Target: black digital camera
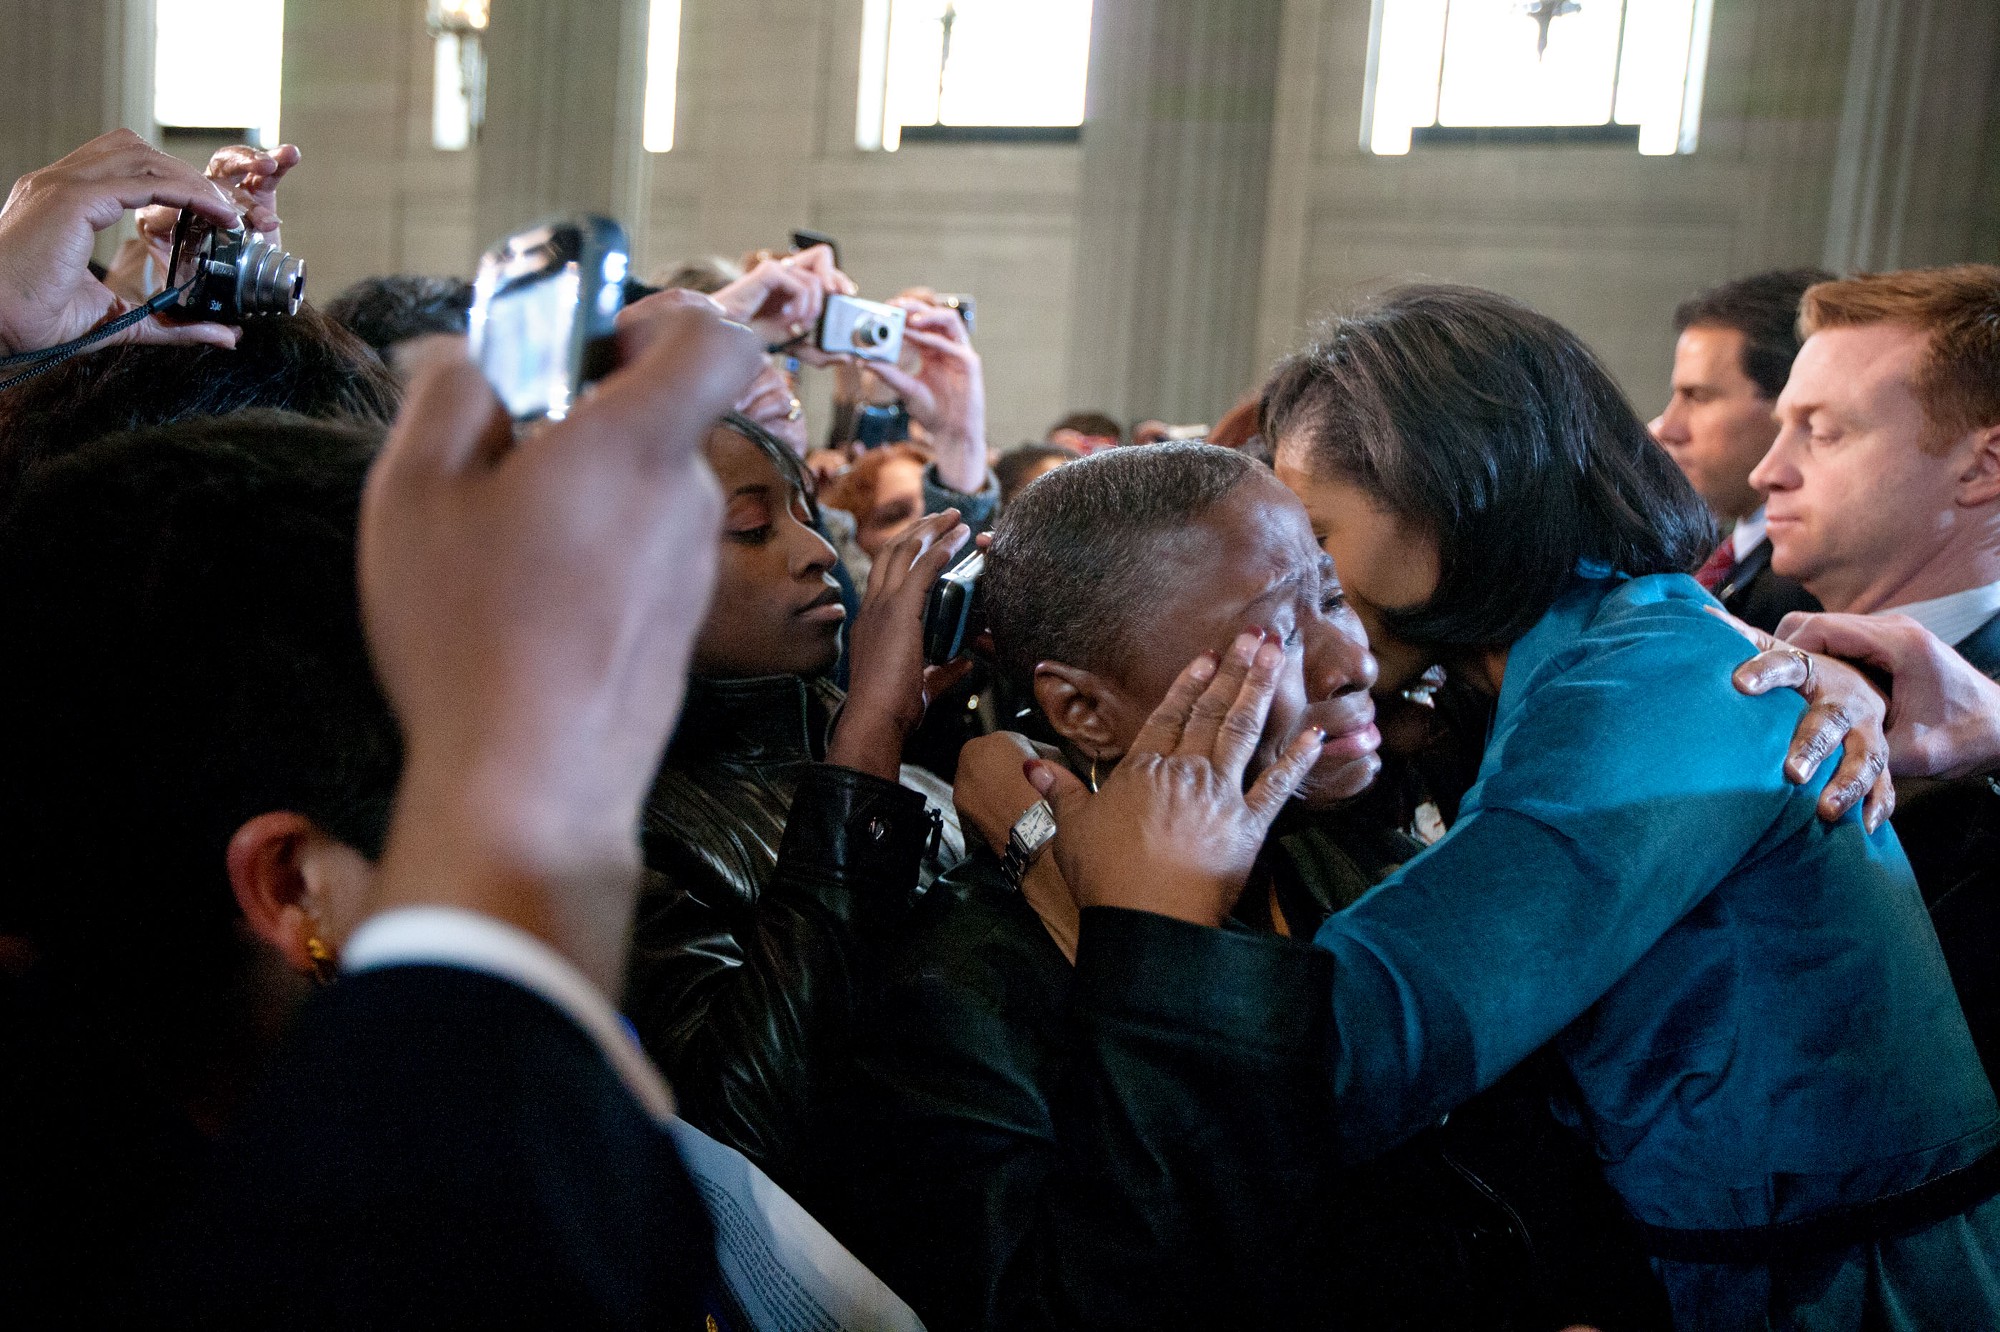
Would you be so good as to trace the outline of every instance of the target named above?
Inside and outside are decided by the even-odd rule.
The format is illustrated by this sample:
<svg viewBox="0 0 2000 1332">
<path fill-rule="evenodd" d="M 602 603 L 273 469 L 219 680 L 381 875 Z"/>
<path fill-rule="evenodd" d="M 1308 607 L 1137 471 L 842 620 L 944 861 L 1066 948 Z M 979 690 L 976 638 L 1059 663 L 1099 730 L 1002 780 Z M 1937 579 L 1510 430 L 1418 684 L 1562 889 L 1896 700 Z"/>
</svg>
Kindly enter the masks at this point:
<svg viewBox="0 0 2000 1332">
<path fill-rule="evenodd" d="M 976 549 L 942 574 L 927 596 L 924 620 L 924 649 L 926 663 L 942 665 L 968 655 L 976 638 L 985 630 L 984 610 L 978 592 L 986 561 L 985 553 Z"/>
<path fill-rule="evenodd" d="M 615 321 L 624 303 L 624 285 L 630 268 L 627 236 L 620 223 L 605 217 L 585 216 L 546 223 L 508 237 L 481 258 L 468 320 L 469 352 L 516 421 L 561 420 L 573 408 L 584 387 L 616 367 Z"/>
<path fill-rule="evenodd" d="M 222 228 L 191 210 L 184 209 L 175 223 L 167 288 L 182 291 L 178 299 L 160 312 L 162 317 L 181 323 L 212 322 L 238 326 L 247 318 L 296 315 L 305 295 L 306 268 L 303 260 L 275 246 L 260 233 Z"/>
</svg>

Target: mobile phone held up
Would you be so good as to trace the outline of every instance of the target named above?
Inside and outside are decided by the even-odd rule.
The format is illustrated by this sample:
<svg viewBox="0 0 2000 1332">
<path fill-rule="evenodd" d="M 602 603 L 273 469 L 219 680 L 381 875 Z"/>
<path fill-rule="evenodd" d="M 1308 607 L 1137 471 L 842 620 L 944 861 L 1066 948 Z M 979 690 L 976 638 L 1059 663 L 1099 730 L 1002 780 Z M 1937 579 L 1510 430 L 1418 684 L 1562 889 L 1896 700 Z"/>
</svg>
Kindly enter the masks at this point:
<svg viewBox="0 0 2000 1332">
<path fill-rule="evenodd" d="M 623 304 L 623 287 L 630 267 L 626 232 L 618 222 L 600 216 L 582 216 L 543 223 L 506 238 L 480 259 L 469 318 L 469 351 L 515 421 L 560 420 L 571 411 L 585 387 L 615 366 L 615 320 Z"/>
<path fill-rule="evenodd" d="M 926 662 L 932 665 L 942 665 L 970 654 L 974 641 L 985 628 L 983 611 L 978 592 L 986 561 L 984 551 L 975 550 L 942 574 L 927 596 L 924 621 L 924 649 Z"/>
</svg>

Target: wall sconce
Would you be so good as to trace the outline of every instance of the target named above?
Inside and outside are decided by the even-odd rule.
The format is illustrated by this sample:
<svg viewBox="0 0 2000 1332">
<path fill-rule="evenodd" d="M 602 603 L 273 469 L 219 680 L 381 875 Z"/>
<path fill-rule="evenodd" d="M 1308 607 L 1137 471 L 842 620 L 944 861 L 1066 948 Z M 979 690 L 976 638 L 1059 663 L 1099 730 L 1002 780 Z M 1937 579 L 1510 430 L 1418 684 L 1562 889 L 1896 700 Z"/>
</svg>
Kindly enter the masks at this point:
<svg viewBox="0 0 2000 1332">
<path fill-rule="evenodd" d="M 482 40 L 490 19 L 490 0 L 428 0 L 427 30 L 435 40 L 433 142 L 436 148 L 449 151 L 463 150 L 476 140 L 484 117 L 486 69 Z"/>
</svg>

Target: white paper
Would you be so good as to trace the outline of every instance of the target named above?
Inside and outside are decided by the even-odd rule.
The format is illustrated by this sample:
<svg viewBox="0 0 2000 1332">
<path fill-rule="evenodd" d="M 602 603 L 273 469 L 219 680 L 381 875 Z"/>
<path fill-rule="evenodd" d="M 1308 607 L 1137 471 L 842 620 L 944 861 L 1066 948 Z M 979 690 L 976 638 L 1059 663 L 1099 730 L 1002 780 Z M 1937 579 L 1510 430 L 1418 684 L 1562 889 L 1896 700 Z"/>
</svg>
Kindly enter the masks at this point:
<svg viewBox="0 0 2000 1332">
<path fill-rule="evenodd" d="M 676 1118 L 667 1123 L 681 1157 L 712 1218 L 722 1281 L 748 1325 L 740 1332 L 923 1332 L 923 1325 L 909 1307 L 745 1156 Z"/>
</svg>

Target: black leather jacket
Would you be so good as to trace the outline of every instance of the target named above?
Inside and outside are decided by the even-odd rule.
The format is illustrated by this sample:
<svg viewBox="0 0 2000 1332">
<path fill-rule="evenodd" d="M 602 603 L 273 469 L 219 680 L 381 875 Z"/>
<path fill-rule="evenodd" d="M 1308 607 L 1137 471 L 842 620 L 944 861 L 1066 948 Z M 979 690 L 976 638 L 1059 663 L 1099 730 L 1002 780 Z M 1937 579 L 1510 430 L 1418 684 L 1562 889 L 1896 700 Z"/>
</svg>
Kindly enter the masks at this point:
<svg viewBox="0 0 2000 1332">
<path fill-rule="evenodd" d="M 1415 1141 L 1361 1170 L 1336 1168 L 1327 1127 L 1335 1113 L 1324 1061 L 1333 957 L 1306 944 L 1271 946 L 1272 901 L 1294 935 L 1309 937 L 1328 911 L 1353 900 L 1411 847 L 1391 834 L 1328 836 L 1323 824 L 1277 837 L 1232 929 L 1208 930 L 1153 915 L 1104 909 L 1086 910 L 1074 969 L 983 851 L 938 882 L 913 914 L 888 976 L 847 1103 L 848 1174 L 832 1219 L 837 1233 L 938 1332 L 966 1329 L 1268 1328 L 1551 1329 L 1582 1321 L 1621 1330 L 1667 1326 L 1665 1300 L 1596 1164 L 1548 1113 L 1549 1069 L 1531 1064 Z"/>
<path fill-rule="evenodd" d="M 685 1119 L 744 1153 L 795 1194 L 808 1196 L 828 1073 L 848 1061 L 860 985 L 877 973 L 882 944 L 911 904 L 935 825 L 922 795 L 895 783 L 818 761 L 841 694 L 829 683 L 788 676 L 749 680 L 691 682 L 682 721 L 643 813 L 645 870 L 627 976 L 625 1009 L 646 1048 L 668 1076 Z"/>
</svg>

